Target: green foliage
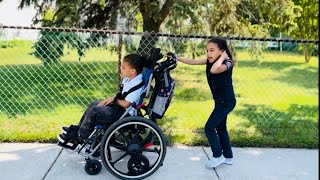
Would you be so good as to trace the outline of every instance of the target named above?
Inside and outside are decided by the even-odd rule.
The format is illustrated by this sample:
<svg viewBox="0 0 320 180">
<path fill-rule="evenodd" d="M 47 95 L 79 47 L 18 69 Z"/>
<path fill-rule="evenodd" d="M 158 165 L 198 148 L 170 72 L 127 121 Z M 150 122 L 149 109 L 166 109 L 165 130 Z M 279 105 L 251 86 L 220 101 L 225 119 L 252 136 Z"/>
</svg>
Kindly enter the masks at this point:
<svg viewBox="0 0 320 180">
<path fill-rule="evenodd" d="M 24 45 L 25 43 L 25 41 L 17 40 L 19 39 L 13 39 L 15 40 L 10 40 L 0 41 L 0 48 L 9 48 L 20 47 Z"/>
<path fill-rule="evenodd" d="M 125 38 L 124 39 L 125 48 L 126 52 L 130 53 L 134 53 L 137 52 L 138 48 L 138 44 L 134 42 L 134 41 L 131 36 L 128 36 Z"/>
<path fill-rule="evenodd" d="M 296 22 L 298 27 L 290 34 L 290 35 L 296 38 L 309 39 L 318 39 L 319 37 L 318 35 L 319 31 L 318 27 L 319 13 L 318 11 L 319 7 L 319 2 L 316 0 L 293 0 L 294 4 L 300 7 L 301 7 L 302 11 L 299 15 L 300 16 L 295 19 L 295 24 Z M 308 63 L 313 52 L 315 48 L 308 45 L 304 45 L 306 46 L 303 46 L 303 50 L 305 57 L 305 62 Z"/>
<path fill-rule="evenodd" d="M 43 61 L 45 65 L 52 63 L 58 62 L 64 54 L 63 53 L 64 45 L 72 49 L 76 49 L 79 57 L 79 62 L 82 57 L 86 56 L 85 55 L 85 51 L 91 48 L 96 47 L 103 47 L 114 52 L 118 50 L 114 46 L 107 43 L 108 35 L 104 34 L 94 33 L 90 34 L 90 36 L 86 38 L 78 34 L 71 32 L 54 32 L 45 30 L 41 32 L 41 37 L 35 45 L 34 48 L 35 50 L 34 55 Z"/>
<path fill-rule="evenodd" d="M 318 10 L 319 6 L 319 2 L 316 0 L 292 0 L 296 6 L 299 6 L 302 10 L 298 17 L 294 19 L 294 20 L 298 27 L 291 33 L 292 36 L 296 38 L 309 39 L 318 39 L 318 31 L 319 33 L 318 24 L 318 18 L 319 13 Z"/>
<path fill-rule="evenodd" d="M 189 41 L 189 46 L 191 51 L 191 55 L 193 56 L 191 56 L 194 60 L 197 57 L 201 56 L 206 48 L 207 42 L 206 40 L 202 40 L 201 42 L 191 41 Z"/>
<path fill-rule="evenodd" d="M 206 31 L 204 27 L 205 27 L 204 22 L 199 13 L 201 13 L 201 8 L 197 8 L 201 6 L 201 2 L 203 1 L 177 1 L 172 8 L 171 13 L 168 17 L 165 23 L 166 30 L 174 34 L 205 34 Z"/>
<path fill-rule="evenodd" d="M 48 65 L 48 64 L 57 62 L 63 54 L 63 51 L 65 39 L 62 33 L 58 32 L 46 31 L 41 31 L 41 37 L 38 42 L 34 45 L 35 52 L 34 53 L 35 57 L 39 58 L 40 59 L 44 62 L 44 65 Z"/>
<path fill-rule="evenodd" d="M 264 45 L 265 43 L 257 41 L 253 41 L 251 42 L 250 43 L 250 48 L 249 46 L 248 51 L 250 54 L 252 59 L 256 61 L 258 63 L 260 63 L 262 59 L 263 50 L 267 49 L 267 45 Z"/>
<path fill-rule="evenodd" d="M 167 42 L 169 44 L 170 44 L 176 54 L 184 54 L 186 51 L 188 46 L 187 45 L 188 39 L 182 38 L 169 38 Z"/>
</svg>

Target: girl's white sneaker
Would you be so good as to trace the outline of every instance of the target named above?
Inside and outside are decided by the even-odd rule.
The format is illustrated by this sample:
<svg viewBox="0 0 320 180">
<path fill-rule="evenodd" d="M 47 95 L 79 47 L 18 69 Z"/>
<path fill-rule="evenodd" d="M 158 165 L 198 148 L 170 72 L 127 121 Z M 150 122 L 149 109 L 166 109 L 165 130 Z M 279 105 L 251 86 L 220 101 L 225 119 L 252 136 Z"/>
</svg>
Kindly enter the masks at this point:
<svg viewBox="0 0 320 180">
<path fill-rule="evenodd" d="M 212 159 L 208 160 L 208 161 L 206 165 L 208 168 L 212 168 L 216 167 L 221 164 L 225 161 L 225 158 L 223 156 L 219 156 L 221 157 L 215 158 L 213 157 Z"/>
<path fill-rule="evenodd" d="M 233 158 L 225 158 L 224 162 L 222 163 L 226 164 L 231 165 L 233 164 Z"/>
</svg>

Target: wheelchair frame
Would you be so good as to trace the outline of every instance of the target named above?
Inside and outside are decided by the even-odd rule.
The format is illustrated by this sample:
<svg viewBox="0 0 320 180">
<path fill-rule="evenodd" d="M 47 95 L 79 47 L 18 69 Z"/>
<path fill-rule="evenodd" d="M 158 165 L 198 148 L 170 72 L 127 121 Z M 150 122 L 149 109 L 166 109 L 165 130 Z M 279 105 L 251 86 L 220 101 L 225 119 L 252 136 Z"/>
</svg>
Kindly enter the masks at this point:
<svg viewBox="0 0 320 180">
<path fill-rule="evenodd" d="M 158 61 L 164 57 L 160 53 L 160 49 L 152 48 L 151 54 L 155 62 L 154 67 L 148 79 L 148 82 L 143 91 L 140 98 L 131 105 L 118 120 L 113 123 L 108 127 L 101 125 L 96 125 L 94 130 L 87 139 L 74 150 L 71 152 L 76 152 L 85 158 L 86 161 L 85 170 L 89 175 L 98 175 L 102 168 L 101 164 L 98 160 L 89 158 L 92 156 L 95 157 L 101 156 L 101 160 L 108 171 L 115 176 L 121 179 L 143 179 L 153 174 L 163 163 L 166 153 L 166 142 L 164 134 L 157 124 L 157 119 L 152 118 L 152 111 L 147 106 L 143 109 L 147 112 L 142 116 L 141 109 L 145 105 L 141 103 L 143 99 L 148 97 L 152 91 L 152 84 L 154 77 L 154 73 L 168 72 L 175 68 L 177 64 L 176 57 L 172 57 L 168 58 L 164 61 L 160 62 Z M 146 152 L 151 153 L 158 154 L 156 161 L 152 164 L 145 154 Z M 123 172 L 116 168 L 115 164 L 127 160 L 126 164 L 121 166 L 122 169 L 125 165 L 127 169 Z M 126 117 L 133 107 L 135 110 L 135 116 Z M 112 155 L 112 151 L 118 153 L 117 149 L 125 153 L 118 157 L 117 155 Z M 152 142 L 154 147 L 147 147 L 148 143 Z M 143 117 L 149 115 L 149 120 Z M 130 160 L 125 158 L 130 155 Z M 116 160 L 112 162 L 113 158 L 117 158 Z M 144 134 L 148 129 L 149 133 Z M 132 140 L 128 137 L 132 135 Z M 141 138 L 146 135 L 145 139 Z M 135 102 L 139 102 L 138 106 Z"/>
</svg>

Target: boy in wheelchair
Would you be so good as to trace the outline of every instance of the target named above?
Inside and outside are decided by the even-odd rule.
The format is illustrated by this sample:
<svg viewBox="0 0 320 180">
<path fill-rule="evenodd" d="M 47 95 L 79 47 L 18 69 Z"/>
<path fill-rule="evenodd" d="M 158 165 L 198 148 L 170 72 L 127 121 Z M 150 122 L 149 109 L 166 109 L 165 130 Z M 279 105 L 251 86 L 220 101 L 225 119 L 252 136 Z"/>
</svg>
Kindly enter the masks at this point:
<svg viewBox="0 0 320 180">
<path fill-rule="evenodd" d="M 70 149 L 85 157 L 86 162 L 85 171 L 90 175 L 97 175 L 102 169 L 100 161 L 90 158 L 91 156 L 96 157 L 101 156 L 102 163 L 110 173 L 121 179 L 143 179 L 154 173 L 163 163 L 166 153 L 166 139 L 161 129 L 157 124 L 157 120 L 163 117 L 170 103 L 172 97 L 175 84 L 174 80 L 170 77 L 170 71 L 174 69 L 177 65 L 176 56 L 172 53 L 168 53 L 166 60 L 162 61 L 163 56 L 158 48 L 152 48 L 148 59 L 136 54 L 130 54 L 124 57 L 121 63 L 122 87 L 121 91 L 114 97 L 109 98 L 102 101 L 94 101 L 87 109 L 83 115 L 78 125 L 73 125 L 62 128 L 63 133 L 58 136 L 60 146 Z M 150 97 L 148 103 L 142 103 L 144 98 Z M 144 109 L 144 114 L 139 110 Z"/>
<path fill-rule="evenodd" d="M 95 101 L 91 103 L 84 113 L 78 125 L 72 125 L 68 127 L 62 127 L 63 133 L 58 135 L 57 137 L 59 141 L 57 145 L 73 150 L 80 144 L 84 143 L 84 140 L 88 138 L 94 129 L 97 124 L 111 124 L 115 121 L 118 120 L 125 111 L 128 108 L 139 98 L 143 90 L 144 82 L 141 74 L 147 62 L 146 58 L 137 54 L 130 54 L 125 56 L 121 64 L 122 87 L 120 88 L 122 89 L 117 95 L 101 101 Z M 134 108 L 131 108 L 129 113 L 132 117 L 134 114 Z"/>
</svg>

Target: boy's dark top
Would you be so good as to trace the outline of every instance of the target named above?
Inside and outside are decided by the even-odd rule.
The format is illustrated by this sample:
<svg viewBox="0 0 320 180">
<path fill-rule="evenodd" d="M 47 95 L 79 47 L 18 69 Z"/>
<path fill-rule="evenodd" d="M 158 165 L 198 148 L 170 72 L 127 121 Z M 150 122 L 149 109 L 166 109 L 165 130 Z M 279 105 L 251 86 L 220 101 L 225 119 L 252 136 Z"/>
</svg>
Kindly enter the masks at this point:
<svg viewBox="0 0 320 180">
<path fill-rule="evenodd" d="M 210 73 L 210 70 L 215 62 L 211 63 L 207 60 L 206 69 L 206 74 L 208 83 L 213 96 L 213 99 L 218 102 L 222 101 L 233 100 L 235 99 L 235 96 L 232 83 L 232 72 L 233 68 L 232 61 L 230 60 L 224 60 L 223 64 L 227 65 L 227 70 L 223 72 L 218 74 L 214 74 Z"/>
</svg>

